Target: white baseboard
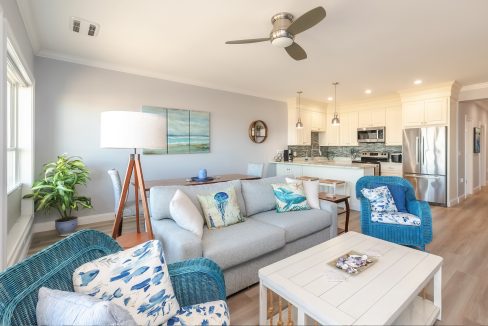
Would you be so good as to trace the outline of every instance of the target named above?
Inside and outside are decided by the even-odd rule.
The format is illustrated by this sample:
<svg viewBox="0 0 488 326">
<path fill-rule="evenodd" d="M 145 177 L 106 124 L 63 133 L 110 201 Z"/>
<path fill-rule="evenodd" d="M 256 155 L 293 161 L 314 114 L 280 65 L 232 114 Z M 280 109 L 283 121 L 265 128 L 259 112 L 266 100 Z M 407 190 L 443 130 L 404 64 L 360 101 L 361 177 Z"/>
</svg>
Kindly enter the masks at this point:
<svg viewBox="0 0 488 326">
<path fill-rule="evenodd" d="M 8 233 L 7 240 L 7 266 L 10 266 L 19 262 L 25 258 L 29 249 L 31 243 L 32 233 L 31 231 L 33 226 L 34 216 L 33 215 L 29 216 L 20 216 L 15 224 Z"/>
<path fill-rule="evenodd" d="M 78 224 L 81 225 L 91 224 L 94 223 L 114 220 L 115 216 L 113 212 L 109 213 L 105 213 L 93 215 L 83 216 L 78 218 Z M 51 221 L 35 223 L 33 227 L 32 233 L 46 232 L 47 231 L 55 230 L 55 220 Z"/>
<path fill-rule="evenodd" d="M 473 189 L 473 194 L 481 190 L 481 186 L 478 186 Z"/>
</svg>

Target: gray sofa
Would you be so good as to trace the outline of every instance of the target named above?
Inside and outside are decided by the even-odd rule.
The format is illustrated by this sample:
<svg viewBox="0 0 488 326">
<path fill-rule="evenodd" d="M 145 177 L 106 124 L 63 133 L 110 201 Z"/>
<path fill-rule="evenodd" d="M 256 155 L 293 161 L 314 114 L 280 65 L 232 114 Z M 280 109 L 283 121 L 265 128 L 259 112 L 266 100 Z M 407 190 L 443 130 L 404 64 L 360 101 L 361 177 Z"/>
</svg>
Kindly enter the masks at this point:
<svg viewBox="0 0 488 326">
<path fill-rule="evenodd" d="M 169 186 L 153 187 L 150 192 L 151 218 L 154 237 L 162 242 L 166 258 L 169 263 L 197 257 L 206 257 L 216 262 L 223 269 L 228 296 L 258 282 L 258 269 L 335 237 L 337 233 L 337 206 L 322 200 L 320 209 L 281 213 L 275 212 L 275 200 L 271 184 L 285 182 L 285 177 L 273 177 L 256 180 L 240 180 L 206 185 L 188 186 Z M 210 231 L 205 225 L 202 240 L 190 232 L 179 227 L 170 217 L 169 204 L 176 190 L 180 189 L 186 193 L 203 215 L 196 195 L 226 190 L 234 186 L 238 199 L 239 208 L 246 218 L 245 222 Z"/>
</svg>

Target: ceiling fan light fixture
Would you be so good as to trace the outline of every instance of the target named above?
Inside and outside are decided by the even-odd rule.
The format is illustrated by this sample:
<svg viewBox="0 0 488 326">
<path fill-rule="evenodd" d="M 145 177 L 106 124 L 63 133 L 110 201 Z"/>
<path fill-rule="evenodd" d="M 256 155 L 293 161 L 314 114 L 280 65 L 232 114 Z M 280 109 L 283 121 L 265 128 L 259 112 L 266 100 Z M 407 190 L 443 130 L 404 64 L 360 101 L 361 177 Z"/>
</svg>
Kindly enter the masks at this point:
<svg viewBox="0 0 488 326">
<path fill-rule="evenodd" d="M 280 37 L 276 38 L 273 38 L 271 42 L 273 46 L 279 47 L 281 48 L 285 48 L 293 44 L 293 39 L 286 37 Z"/>
</svg>

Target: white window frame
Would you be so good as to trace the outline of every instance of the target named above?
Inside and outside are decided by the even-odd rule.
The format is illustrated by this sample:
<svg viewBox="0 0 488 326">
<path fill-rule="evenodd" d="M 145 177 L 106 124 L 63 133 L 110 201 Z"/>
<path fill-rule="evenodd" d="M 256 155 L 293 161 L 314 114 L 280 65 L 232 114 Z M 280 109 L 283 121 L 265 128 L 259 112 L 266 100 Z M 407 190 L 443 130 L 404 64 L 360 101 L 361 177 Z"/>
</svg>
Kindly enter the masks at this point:
<svg viewBox="0 0 488 326">
<path fill-rule="evenodd" d="M 18 100 L 20 83 L 10 67 L 7 68 L 7 84 L 10 84 L 10 94 L 8 103 L 10 104 L 7 108 L 9 118 L 7 122 L 10 133 L 7 137 L 7 158 L 10 152 L 14 152 L 14 183 L 7 186 L 7 194 L 10 194 L 21 186 L 19 168 L 19 159 L 18 136 L 19 123 L 18 114 Z M 7 181 L 11 177 L 7 175 Z"/>
</svg>

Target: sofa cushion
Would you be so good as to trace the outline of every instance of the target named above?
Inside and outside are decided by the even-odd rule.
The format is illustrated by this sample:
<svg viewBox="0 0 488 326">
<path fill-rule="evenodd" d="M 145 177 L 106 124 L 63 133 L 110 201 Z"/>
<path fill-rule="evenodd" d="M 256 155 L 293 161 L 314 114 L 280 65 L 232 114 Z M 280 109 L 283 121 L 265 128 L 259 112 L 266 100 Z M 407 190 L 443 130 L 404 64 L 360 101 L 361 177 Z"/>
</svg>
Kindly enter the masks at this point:
<svg viewBox="0 0 488 326">
<path fill-rule="evenodd" d="M 274 194 L 272 184 L 281 183 L 285 183 L 285 176 L 278 176 L 276 177 L 272 177 L 255 180 L 242 180 L 242 194 L 244 199 L 247 215 L 247 216 L 251 216 L 258 213 L 275 209 L 276 203 Z"/>
<path fill-rule="evenodd" d="M 233 180 L 233 181 L 191 186 L 166 186 L 152 187 L 150 191 L 150 197 L 151 219 L 159 220 L 164 219 L 172 219 L 169 209 L 169 204 L 177 189 L 179 189 L 187 195 L 198 209 L 201 215 L 203 216 L 203 212 L 197 197 L 197 195 L 203 195 L 226 190 L 230 187 L 234 187 L 236 194 L 239 207 L 243 216 L 246 216 L 245 206 L 241 190 L 241 180 Z"/>
<path fill-rule="evenodd" d="M 172 263 L 184 260 L 198 257 L 202 257 L 202 239 L 193 233 L 178 226 L 174 220 L 168 219 L 163 219 L 161 220 L 155 220 L 151 221 L 152 228 L 155 240 L 160 240 L 163 246 L 163 251 L 168 263 Z"/>
<path fill-rule="evenodd" d="M 370 188 L 374 188 L 386 185 L 390 192 L 392 196 L 398 211 L 401 212 L 407 213 L 408 211 L 406 205 L 406 192 L 408 188 L 402 185 L 390 184 L 370 183 L 369 186 Z"/>
<path fill-rule="evenodd" d="M 180 227 L 189 231 L 195 234 L 201 239 L 203 232 L 204 219 L 199 212 L 198 208 L 194 205 L 190 198 L 183 192 L 179 188 L 173 197 L 170 202 L 170 212 L 173 219 Z"/>
<path fill-rule="evenodd" d="M 285 231 L 285 241 L 288 243 L 307 236 L 311 234 L 324 229 L 330 226 L 332 222 L 331 215 L 330 213 L 323 210 L 312 209 L 310 210 L 300 211 L 281 213 L 277 213 L 274 211 L 263 212 L 255 215 L 247 220 L 253 220 L 278 227 Z"/>
<path fill-rule="evenodd" d="M 386 186 L 382 186 L 375 188 L 371 189 L 365 188 L 361 189 L 361 193 L 362 193 L 364 197 L 368 199 L 370 203 L 371 211 L 376 212 L 398 212 L 398 211 L 393 198 L 389 190 Z"/>
<path fill-rule="evenodd" d="M 391 224 L 395 224 L 413 226 L 421 226 L 421 220 L 419 217 L 409 213 L 399 212 L 371 212 L 371 221 L 380 223 Z"/>
<path fill-rule="evenodd" d="M 236 224 L 225 228 L 210 230 L 205 228 L 203 238 L 203 256 L 216 262 L 223 270 L 260 256 L 285 246 L 285 234 L 284 230 L 274 226 L 256 221 L 247 219 L 245 222 Z"/>
</svg>

